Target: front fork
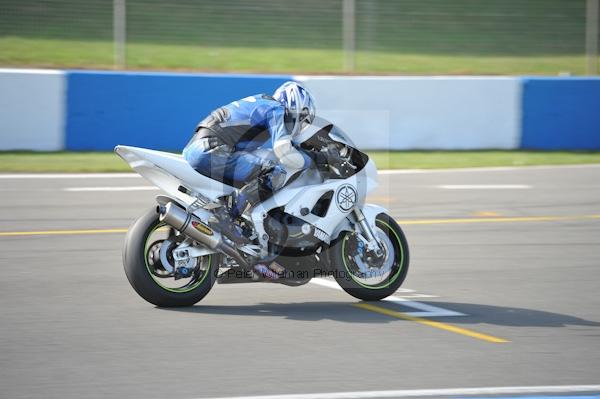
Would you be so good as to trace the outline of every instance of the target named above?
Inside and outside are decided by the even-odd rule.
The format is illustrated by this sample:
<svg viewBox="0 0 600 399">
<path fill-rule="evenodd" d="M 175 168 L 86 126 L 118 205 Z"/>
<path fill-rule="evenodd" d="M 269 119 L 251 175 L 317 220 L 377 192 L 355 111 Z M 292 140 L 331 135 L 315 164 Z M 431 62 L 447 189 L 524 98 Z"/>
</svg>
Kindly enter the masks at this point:
<svg viewBox="0 0 600 399">
<path fill-rule="evenodd" d="M 364 238 L 366 244 L 367 250 L 372 252 L 378 257 L 383 256 L 383 251 L 380 242 L 377 240 L 373 231 L 361 209 L 355 207 L 353 211 L 357 222 L 362 232 L 362 238 Z"/>
</svg>

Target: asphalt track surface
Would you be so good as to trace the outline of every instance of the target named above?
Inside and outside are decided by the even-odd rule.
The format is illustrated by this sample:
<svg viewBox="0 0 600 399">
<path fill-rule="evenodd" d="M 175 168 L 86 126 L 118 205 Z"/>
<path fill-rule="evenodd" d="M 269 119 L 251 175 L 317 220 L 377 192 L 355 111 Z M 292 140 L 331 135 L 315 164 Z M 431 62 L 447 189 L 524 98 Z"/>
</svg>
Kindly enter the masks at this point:
<svg viewBox="0 0 600 399">
<path fill-rule="evenodd" d="M 381 177 L 381 186 L 371 197 L 371 201 L 387 207 L 404 228 L 412 251 L 409 275 L 396 300 L 367 305 L 323 283 L 293 288 L 271 284 L 219 285 L 197 306 L 180 309 L 158 309 L 139 298 L 128 284 L 122 269 L 123 229 L 152 205 L 156 191 L 65 191 L 93 187 L 136 187 L 149 185 L 136 177 L 70 178 L 0 178 L 0 302 L 0 398 L 182 398 L 475 387 L 599 384 L 600 376 L 600 166 L 586 166 L 387 174 Z M 448 316 L 428 317 L 421 304 L 429 305 Z"/>
</svg>

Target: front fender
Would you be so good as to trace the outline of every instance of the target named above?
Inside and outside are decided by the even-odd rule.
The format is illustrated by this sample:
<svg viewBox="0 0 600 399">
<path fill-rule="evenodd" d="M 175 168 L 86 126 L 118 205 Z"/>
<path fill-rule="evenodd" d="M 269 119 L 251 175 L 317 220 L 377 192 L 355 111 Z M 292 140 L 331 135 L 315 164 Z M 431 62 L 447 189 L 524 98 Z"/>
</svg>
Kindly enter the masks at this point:
<svg viewBox="0 0 600 399">
<path fill-rule="evenodd" d="M 382 213 L 387 213 L 386 209 L 380 206 L 372 204 L 365 204 L 361 209 L 367 221 L 373 230 L 376 226 L 375 222 L 378 215 Z M 353 213 L 351 213 L 337 227 L 334 231 L 331 236 L 331 242 L 338 238 L 341 233 L 345 231 L 354 231 L 352 224 L 356 223 L 355 217 Z"/>
<path fill-rule="evenodd" d="M 383 213 L 387 213 L 386 209 L 380 206 L 372 204 L 365 204 L 365 205 L 362 210 L 364 215 L 370 226 L 373 230 L 376 226 L 376 218 L 379 214 Z"/>
</svg>

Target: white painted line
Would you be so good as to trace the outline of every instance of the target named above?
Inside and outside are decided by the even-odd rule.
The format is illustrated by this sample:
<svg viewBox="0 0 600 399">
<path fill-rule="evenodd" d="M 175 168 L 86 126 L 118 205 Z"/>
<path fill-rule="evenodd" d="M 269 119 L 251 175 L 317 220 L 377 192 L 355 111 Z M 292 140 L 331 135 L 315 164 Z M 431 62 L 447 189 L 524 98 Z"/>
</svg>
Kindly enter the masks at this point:
<svg viewBox="0 0 600 399">
<path fill-rule="evenodd" d="M 0 68 L 0 73 L 13 73 L 36 74 L 63 74 L 66 72 L 62 70 L 44 69 L 36 69 L 22 68 L 24 69 L 18 68 Z"/>
<path fill-rule="evenodd" d="M 453 190 L 478 190 L 485 189 L 483 190 L 512 189 L 530 189 L 533 187 L 529 185 L 519 184 L 477 184 L 471 185 L 463 184 L 461 185 L 442 185 L 436 186 L 437 188 Z"/>
<path fill-rule="evenodd" d="M 506 171 L 546 169 L 600 168 L 600 164 L 582 164 L 578 165 L 547 165 L 515 167 L 485 167 L 463 168 L 437 169 L 387 169 L 379 170 L 377 174 L 384 175 L 407 174 L 451 173 L 458 172 L 483 172 Z M 141 176 L 135 173 L 22 173 L 0 174 L 0 179 L 79 179 L 102 178 L 141 178 Z"/>
<path fill-rule="evenodd" d="M 124 186 L 120 187 L 80 187 L 64 188 L 63 191 L 72 192 L 107 192 L 128 191 L 152 191 L 159 190 L 159 188 L 152 186 Z"/>
<path fill-rule="evenodd" d="M 463 395 L 467 396 L 478 395 L 524 394 L 544 394 L 577 393 L 586 392 L 595 393 L 600 392 L 600 385 L 565 385 L 563 386 L 532 386 L 498 387 L 464 388 L 432 389 L 400 390 L 376 391 L 336 392 L 327 393 L 295 394 L 253 396 L 223 397 L 218 399 L 347 399 L 378 398 L 411 397 L 452 396 Z"/>
<path fill-rule="evenodd" d="M 410 300 L 396 296 L 391 296 L 382 300 L 384 301 L 397 303 L 405 307 L 413 308 L 419 310 L 414 312 L 402 312 L 407 315 L 415 317 L 443 317 L 462 316 L 466 316 L 465 314 L 441 308 L 423 303 Z M 336 281 L 320 278 L 314 278 L 309 282 L 311 283 L 325 287 L 338 290 L 343 290 Z"/>
<path fill-rule="evenodd" d="M 37 173 L 33 174 L 29 173 L 27 174 L 0 174 L 0 179 L 17 179 L 15 180 L 24 179 L 84 179 L 107 178 L 141 178 L 141 176 L 135 173 L 55 173 L 51 174 Z"/>
<path fill-rule="evenodd" d="M 424 294 L 418 293 L 414 290 L 406 288 L 400 288 L 396 291 L 395 295 L 396 297 L 407 298 L 435 298 L 440 297 L 436 295 Z"/>
<path fill-rule="evenodd" d="M 393 296 L 389 296 L 391 297 L 384 298 L 383 301 L 394 302 L 406 307 L 414 308 L 420 310 L 416 312 L 402 312 L 410 316 L 417 317 L 438 317 L 461 316 L 467 316 L 463 313 L 457 312 L 445 309 L 424 303 L 408 300 L 409 299 Z"/>
<path fill-rule="evenodd" d="M 380 175 L 411 174 L 449 173 L 460 172 L 487 172 L 510 171 L 535 170 L 571 169 L 594 168 L 600 168 L 600 164 L 576 164 L 574 165 L 542 165 L 520 166 L 492 167 L 453 168 L 437 169 L 387 169 L 377 170 Z"/>
</svg>

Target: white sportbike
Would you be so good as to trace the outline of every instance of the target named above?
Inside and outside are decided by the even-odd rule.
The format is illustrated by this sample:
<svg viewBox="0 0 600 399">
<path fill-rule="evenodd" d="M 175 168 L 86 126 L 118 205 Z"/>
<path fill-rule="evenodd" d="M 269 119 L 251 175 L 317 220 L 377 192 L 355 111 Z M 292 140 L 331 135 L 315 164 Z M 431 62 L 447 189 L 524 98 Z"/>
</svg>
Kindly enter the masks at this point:
<svg viewBox="0 0 600 399">
<path fill-rule="evenodd" d="M 409 264 L 408 244 L 400 227 L 381 207 L 365 203 L 366 195 L 376 187 L 377 169 L 367 155 L 356 149 L 346 134 L 330 123 L 306 130 L 294 143 L 306 151 L 322 152 L 333 158 L 326 170 L 312 168 L 288 177 L 285 185 L 269 198 L 255 205 L 237 219 L 227 218 L 237 188 L 196 172 L 180 155 L 128 146 L 117 146 L 115 150 L 135 171 L 167 194 L 156 196 L 157 205 L 135 221 L 128 231 L 123 254 L 125 273 L 134 290 L 149 303 L 166 307 L 193 305 L 205 297 L 215 283 L 266 282 L 297 286 L 307 283 L 313 277 L 333 277 L 347 293 L 362 300 L 379 300 L 393 294 L 405 279 Z M 257 263 L 268 269 L 269 278 L 255 271 Z M 223 230 L 223 220 L 229 220 L 229 228 Z"/>
</svg>

